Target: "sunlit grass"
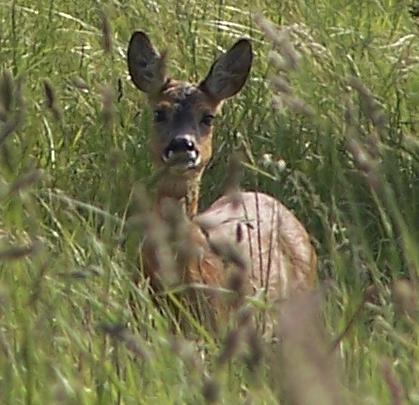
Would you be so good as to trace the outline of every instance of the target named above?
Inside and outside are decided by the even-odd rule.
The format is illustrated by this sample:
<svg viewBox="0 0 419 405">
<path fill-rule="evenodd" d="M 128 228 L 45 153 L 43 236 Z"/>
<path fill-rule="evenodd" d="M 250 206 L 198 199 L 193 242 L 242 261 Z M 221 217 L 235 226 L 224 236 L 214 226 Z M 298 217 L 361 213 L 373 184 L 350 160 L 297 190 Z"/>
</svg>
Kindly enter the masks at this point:
<svg viewBox="0 0 419 405">
<path fill-rule="evenodd" d="M 40 1 L 0 2 L 0 295 L 0 402 L 5 403 L 204 403 L 218 400 L 222 403 L 335 403 L 343 398 L 349 403 L 419 403 L 419 340 L 417 284 L 419 264 L 419 150 L 418 127 L 419 79 L 418 20 L 409 11 L 410 1 L 321 1 L 191 2 L 144 1 L 88 3 Z M 130 84 L 124 54 L 132 30 L 144 29 L 161 49 L 168 48 L 172 76 L 196 81 L 204 77 L 215 56 L 241 36 L 252 37 L 256 63 L 245 89 L 226 105 L 216 124 L 214 155 L 203 181 L 201 207 L 205 208 L 223 192 L 228 158 L 234 150 L 245 158 L 242 188 L 264 190 L 291 208 L 311 233 L 320 259 L 319 270 L 322 298 L 306 302 L 309 312 L 325 322 L 326 335 L 302 315 L 301 326 L 285 316 L 288 357 L 276 346 L 259 342 L 248 325 L 232 330 L 221 343 L 193 322 L 189 335 L 173 327 L 170 311 L 163 302 L 158 309 L 143 281 L 138 287 L 131 282 L 136 271 L 138 235 L 126 227 L 136 183 L 149 184 L 151 169 L 147 146 L 151 117 L 143 96 Z M 298 66 L 283 73 L 274 64 L 272 38 L 263 33 L 252 16 L 257 10 L 281 28 L 289 27 L 289 39 L 298 55 Z M 292 97 L 270 83 L 273 75 L 280 75 L 292 90 Z M 297 338 L 309 330 L 314 334 L 311 343 Z M 317 381 L 306 379 L 316 369 Z M 314 356 L 301 355 L 301 346 Z"/>
</svg>

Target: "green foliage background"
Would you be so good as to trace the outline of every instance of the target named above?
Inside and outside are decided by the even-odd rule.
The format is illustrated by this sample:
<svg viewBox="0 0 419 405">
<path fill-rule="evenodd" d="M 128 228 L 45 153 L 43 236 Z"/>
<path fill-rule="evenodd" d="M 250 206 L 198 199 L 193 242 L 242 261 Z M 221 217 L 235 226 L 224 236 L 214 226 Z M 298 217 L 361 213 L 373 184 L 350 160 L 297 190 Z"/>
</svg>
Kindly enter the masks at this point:
<svg viewBox="0 0 419 405">
<path fill-rule="evenodd" d="M 419 333 L 417 298 L 419 259 L 419 140 L 418 135 L 419 73 L 418 19 L 412 2 L 387 0 L 182 1 L 83 1 L 0 1 L 0 64 L 2 75 L 0 129 L 0 402 L 13 404 L 80 403 L 203 403 L 217 397 L 221 403 L 287 403 L 286 366 L 270 345 L 263 345 L 265 356 L 256 370 L 248 369 L 245 350 L 220 370 L 215 366 L 224 346 L 197 328 L 195 339 L 172 337 L 166 311 L 157 311 L 144 285 L 136 288 L 129 279 L 135 268 L 134 252 L 121 242 L 125 236 L 124 223 L 135 182 L 147 183 L 151 170 L 146 146 L 152 117 L 143 97 L 129 81 L 125 59 L 126 46 L 133 30 L 145 30 L 159 48 L 170 51 L 170 71 L 174 77 L 195 81 L 203 78 L 215 57 L 242 35 L 253 39 L 255 64 L 245 90 L 226 104 L 216 124 L 215 152 L 202 184 L 202 209 L 223 193 L 227 159 L 235 149 L 248 156 L 242 188 L 262 190 L 276 197 L 293 210 L 312 235 L 320 259 L 319 275 L 324 292 L 321 307 L 329 343 L 349 327 L 338 342 L 336 355 L 340 370 L 339 389 L 348 403 L 419 403 Z M 299 68 L 287 75 L 295 95 L 313 109 L 313 116 L 301 115 L 297 108 L 273 109 L 267 53 L 273 48 L 251 17 L 258 10 L 278 26 L 292 28 L 291 40 L 300 55 Z M 373 107 L 347 81 L 354 75 L 370 90 Z M 326 389 L 317 390 L 306 403 L 332 403 Z M 112 49 L 107 52 L 103 32 L 104 20 L 111 28 Z M 373 125 L 376 111 L 386 117 L 384 126 Z M 138 305 L 136 316 L 131 312 L 129 302 L 132 293 Z M 54 93 L 48 109 L 44 85 Z M 365 299 L 365 290 L 374 285 L 374 297 Z M 302 380 L 300 389 L 308 388 Z"/>
</svg>

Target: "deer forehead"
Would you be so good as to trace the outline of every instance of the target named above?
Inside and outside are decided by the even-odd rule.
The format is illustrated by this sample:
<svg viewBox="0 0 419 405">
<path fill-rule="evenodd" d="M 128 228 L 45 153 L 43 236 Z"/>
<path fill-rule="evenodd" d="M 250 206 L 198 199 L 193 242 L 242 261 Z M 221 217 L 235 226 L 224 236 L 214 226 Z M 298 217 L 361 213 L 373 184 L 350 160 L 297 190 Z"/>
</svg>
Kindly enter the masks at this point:
<svg viewBox="0 0 419 405">
<path fill-rule="evenodd" d="M 186 82 L 170 80 L 162 90 L 156 97 L 153 104 L 167 108 L 195 110 L 198 111 L 208 110 L 212 111 L 217 109 L 217 104 L 204 92 L 196 85 Z"/>
</svg>

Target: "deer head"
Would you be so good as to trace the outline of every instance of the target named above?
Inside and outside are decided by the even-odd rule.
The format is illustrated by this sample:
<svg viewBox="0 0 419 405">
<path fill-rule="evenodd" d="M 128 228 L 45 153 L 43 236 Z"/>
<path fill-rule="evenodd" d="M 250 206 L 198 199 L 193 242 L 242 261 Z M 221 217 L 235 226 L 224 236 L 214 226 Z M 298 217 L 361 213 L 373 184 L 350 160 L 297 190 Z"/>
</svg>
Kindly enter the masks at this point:
<svg viewBox="0 0 419 405">
<path fill-rule="evenodd" d="M 155 167 L 167 169 L 158 186 L 160 196 L 171 197 L 177 200 L 186 199 L 186 212 L 192 216 L 196 214 L 199 185 L 202 173 L 212 155 L 212 139 L 213 121 L 224 100 L 236 94 L 243 86 L 250 71 L 252 60 L 252 51 L 250 41 L 242 39 L 235 43 L 232 48 L 218 58 L 213 64 L 204 80 L 197 84 L 174 80 L 166 75 L 165 62 L 165 55 L 158 52 L 144 32 L 134 32 L 128 45 L 128 67 L 132 80 L 136 87 L 147 94 L 149 104 L 154 113 L 153 132 L 150 136 L 150 150 Z"/>
</svg>

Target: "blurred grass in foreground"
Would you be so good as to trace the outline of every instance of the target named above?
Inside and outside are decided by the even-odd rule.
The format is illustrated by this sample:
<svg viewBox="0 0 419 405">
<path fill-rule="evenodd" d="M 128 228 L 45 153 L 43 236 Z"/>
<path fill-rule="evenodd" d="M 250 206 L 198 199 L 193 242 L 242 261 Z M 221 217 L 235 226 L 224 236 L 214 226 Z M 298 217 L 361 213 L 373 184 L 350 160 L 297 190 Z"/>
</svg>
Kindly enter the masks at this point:
<svg viewBox="0 0 419 405">
<path fill-rule="evenodd" d="M 0 1 L 0 403 L 214 403 L 372 403 L 419 403 L 418 271 L 419 267 L 419 142 L 418 133 L 419 77 L 418 15 L 410 1 L 308 1 L 202 2 L 131 1 L 75 4 L 41 1 Z M 151 170 L 146 150 L 151 116 L 144 99 L 127 79 L 125 48 L 132 30 L 144 29 L 162 49 L 169 48 L 171 74 L 181 79 L 200 80 L 218 53 L 243 35 L 254 39 L 255 63 L 250 80 L 241 94 L 225 105 L 223 115 L 217 119 L 214 157 L 204 179 L 202 207 L 208 206 L 223 190 L 226 177 L 226 161 L 234 150 L 245 158 L 243 188 L 264 190 L 291 208 L 311 232 L 320 257 L 321 294 L 288 304 L 281 322 L 284 341 L 278 345 L 263 343 L 246 322 L 226 333 L 224 342 L 216 342 L 197 325 L 194 340 L 170 329 L 168 309 L 157 310 L 144 284 L 137 288 L 130 282 L 135 266 L 136 235 L 126 235 L 125 225 L 135 184 L 148 182 Z M 269 27 L 257 25 L 252 15 L 257 10 L 284 31 L 269 36 Z M 284 52 L 275 38 L 298 55 L 293 66 L 282 66 Z M 135 315 L 130 309 L 134 295 Z"/>
</svg>

